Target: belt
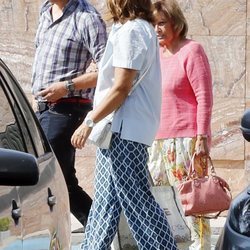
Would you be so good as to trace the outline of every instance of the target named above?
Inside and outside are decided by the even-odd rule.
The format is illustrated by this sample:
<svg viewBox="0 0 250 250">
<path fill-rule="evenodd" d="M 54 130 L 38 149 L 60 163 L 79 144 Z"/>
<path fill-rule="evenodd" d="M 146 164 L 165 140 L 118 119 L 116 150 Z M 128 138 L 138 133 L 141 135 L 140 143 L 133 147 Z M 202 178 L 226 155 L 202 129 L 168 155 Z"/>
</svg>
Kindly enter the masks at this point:
<svg viewBox="0 0 250 250">
<path fill-rule="evenodd" d="M 43 102 L 39 101 L 37 104 L 39 113 L 40 112 L 42 112 L 50 108 L 50 107 L 54 107 L 60 104 L 69 104 L 71 107 L 71 104 L 92 104 L 92 101 L 89 99 L 82 98 L 78 97 L 73 97 L 69 98 L 62 98 L 58 100 L 55 102 Z"/>
<path fill-rule="evenodd" d="M 69 98 L 62 98 L 58 100 L 55 102 L 54 102 L 50 104 L 65 103 L 92 103 L 92 100 L 84 98 L 78 97 L 71 97 Z"/>
</svg>

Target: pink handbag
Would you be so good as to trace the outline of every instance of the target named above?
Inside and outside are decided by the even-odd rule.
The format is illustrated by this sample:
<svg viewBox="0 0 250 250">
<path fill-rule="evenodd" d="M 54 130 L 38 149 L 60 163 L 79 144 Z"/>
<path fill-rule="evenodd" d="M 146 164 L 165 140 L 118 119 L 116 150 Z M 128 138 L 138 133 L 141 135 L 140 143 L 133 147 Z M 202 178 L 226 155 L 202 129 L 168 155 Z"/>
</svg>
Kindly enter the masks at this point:
<svg viewBox="0 0 250 250">
<path fill-rule="evenodd" d="M 225 180 L 220 177 L 216 176 L 215 170 L 210 157 L 208 157 L 208 161 L 211 165 L 210 169 L 211 173 L 206 176 L 198 178 L 195 170 L 194 161 L 194 154 L 187 179 L 179 184 L 177 188 L 180 194 L 181 202 L 186 216 L 201 216 L 207 218 L 214 218 L 218 217 L 221 212 L 229 209 L 232 198 L 229 186 Z"/>
</svg>

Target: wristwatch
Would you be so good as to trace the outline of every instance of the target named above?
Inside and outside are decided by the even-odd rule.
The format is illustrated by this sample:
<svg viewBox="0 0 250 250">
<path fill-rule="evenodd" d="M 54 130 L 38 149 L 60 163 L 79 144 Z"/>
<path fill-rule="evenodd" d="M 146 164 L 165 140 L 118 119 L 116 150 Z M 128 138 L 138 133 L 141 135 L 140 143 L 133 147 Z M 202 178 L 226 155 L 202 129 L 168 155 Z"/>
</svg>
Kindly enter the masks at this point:
<svg viewBox="0 0 250 250">
<path fill-rule="evenodd" d="M 87 127 L 92 128 L 97 124 L 95 123 L 94 122 L 90 117 L 86 117 L 84 120 L 84 124 L 85 123 Z"/>
<path fill-rule="evenodd" d="M 73 81 L 72 80 L 68 80 L 67 82 L 66 80 L 65 86 L 68 92 L 74 92 L 75 88 L 75 85 Z"/>
</svg>

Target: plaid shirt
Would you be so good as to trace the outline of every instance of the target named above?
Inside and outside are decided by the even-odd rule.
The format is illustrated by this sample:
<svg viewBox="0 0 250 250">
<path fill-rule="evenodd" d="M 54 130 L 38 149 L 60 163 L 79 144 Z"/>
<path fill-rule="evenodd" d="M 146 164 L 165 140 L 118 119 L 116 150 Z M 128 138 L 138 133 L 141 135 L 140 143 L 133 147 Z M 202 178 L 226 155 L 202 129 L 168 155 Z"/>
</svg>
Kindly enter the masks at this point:
<svg viewBox="0 0 250 250">
<path fill-rule="evenodd" d="M 103 54 L 105 48 L 107 37 L 105 24 L 94 7 L 89 4 L 84 0 L 69 0 L 69 1 L 63 10 L 63 15 L 57 20 L 53 22 L 51 14 L 51 10 L 52 4 L 47 0 L 42 7 L 40 15 L 39 24 L 36 36 L 36 52 L 33 66 L 32 81 L 32 93 L 35 94 L 42 89 L 46 88 L 50 84 L 54 82 L 69 80 L 85 73 L 92 60 L 97 63 L 99 62 Z M 84 98 L 93 99 L 94 89 L 85 89 L 87 90 L 75 91 L 74 95 Z"/>
</svg>

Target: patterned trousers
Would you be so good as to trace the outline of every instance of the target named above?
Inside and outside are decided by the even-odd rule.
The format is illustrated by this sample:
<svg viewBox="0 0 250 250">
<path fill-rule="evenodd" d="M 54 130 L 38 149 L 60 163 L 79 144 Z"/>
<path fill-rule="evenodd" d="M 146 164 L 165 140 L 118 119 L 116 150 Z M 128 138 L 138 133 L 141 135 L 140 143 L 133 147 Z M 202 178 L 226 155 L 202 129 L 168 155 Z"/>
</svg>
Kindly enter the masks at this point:
<svg viewBox="0 0 250 250">
<path fill-rule="evenodd" d="M 121 139 L 118 133 L 114 133 L 112 140 L 112 144 L 109 150 L 101 149 L 97 149 L 97 154 L 95 178 L 95 193 L 86 228 L 84 241 L 82 247 L 85 250 L 109 250 L 112 242 L 117 231 L 121 212 L 123 208 L 129 226 L 132 233 L 140 250 L 175 250 L 177 247 L 165 215 L 163 211 L 153 197 L 150 191 L 147 172 L 147 163 L 148 157 L 147 146 L 142 144 Z"/>
</svg>

